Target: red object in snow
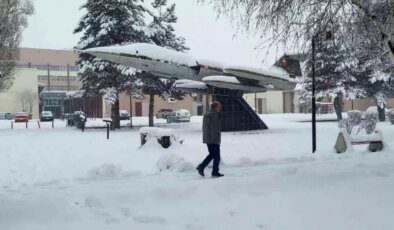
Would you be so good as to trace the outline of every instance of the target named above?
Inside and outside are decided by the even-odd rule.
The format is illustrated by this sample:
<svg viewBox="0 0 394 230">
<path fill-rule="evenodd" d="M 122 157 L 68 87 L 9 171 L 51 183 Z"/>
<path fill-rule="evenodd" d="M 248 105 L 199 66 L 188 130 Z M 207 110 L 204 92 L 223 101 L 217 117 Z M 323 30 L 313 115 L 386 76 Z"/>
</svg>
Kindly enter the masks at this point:
<svg viewBox="0 0 394 230">
<path fill-rule="evenodd" d="M 29 116 L 28 114 L 24 112 L 19 112 L 21 113 L 16 113 L 15 118 L 14 116 L 14 121 L 17 122 L 28 122 L 29 120 Z"/>
</svg>

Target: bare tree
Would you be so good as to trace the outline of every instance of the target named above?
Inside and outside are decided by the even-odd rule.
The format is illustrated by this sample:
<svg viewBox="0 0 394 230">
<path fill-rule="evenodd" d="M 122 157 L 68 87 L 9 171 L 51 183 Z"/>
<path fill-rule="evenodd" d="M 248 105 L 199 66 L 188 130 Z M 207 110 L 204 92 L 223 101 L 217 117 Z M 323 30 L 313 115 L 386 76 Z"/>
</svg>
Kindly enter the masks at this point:
<svg viewBox="0 0 394 230">
<path fill-rule="evenodd" d="M 267 44 L 267 40 L 277 42 L 281 42 L 287 45 L 295 46 L 305 48 L 313 36 L 322 31 L 326 30 L 328 25 L 334 24 L 339 26 L 336 28 L 329 28 L 336 31 L 337 39 L 350 42 L 355 34 L 346 33 L 352 30 L 353 23 L 363 21 L 367 22 L 362 32 L 367 39 L 369 33 L 374 33 L 379 36 L 380 40 L 385 46 L 385 52 L 389 54 L 392 65 L 394 65 L 394 0 L 199 0 L 202 2 L 209 2 L 213 4 L 219 13 L 229 16 L 243 28 L 249 31 L 253 31 L 267 39 L 263 41 L 260 45 Z M 271 37 L 267 38 L 267 34 L 272 35 Z"/>
<path fill-rule="evenodd" d="M 18 100 L 22 108 L 23 112 L 26 112 L 30 114 L 30 116 L 33 112 L 33 108 L 37 105 L 38 105 L 38 98 L 37 94 L 30 90 L 24 90 L 18 94 Z"/>
<path fill-rule="evenodd" d="M 32 14 L 34 10 L 31 0 L 0 0 L 0 92 L 3 90 L 8 89 L 12 84 L 14 72 L 18 59 L 18 51 L 22 36 L 23 29 L 27 26 L 27 16 Z"/>
</svg>

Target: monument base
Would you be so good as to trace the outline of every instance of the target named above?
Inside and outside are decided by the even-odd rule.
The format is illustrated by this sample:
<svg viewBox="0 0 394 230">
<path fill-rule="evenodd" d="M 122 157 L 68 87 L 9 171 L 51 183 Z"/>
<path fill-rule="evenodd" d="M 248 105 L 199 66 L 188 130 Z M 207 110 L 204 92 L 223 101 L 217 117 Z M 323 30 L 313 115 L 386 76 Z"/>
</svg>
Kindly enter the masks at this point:
<svg viewBox="0 0 394 230">
<path fill-rule="evenodd" d="M 226 132 L 235 131 L 265 130 L 269 128 L 263 121 L 257 113 L 250 107 L 248 103 L 244 100 L 242 91 L 216 88 L 213 88 L 210 93 L 213 101 L 219 101 L 222 105 L 222 131 Z"/>
</svg>

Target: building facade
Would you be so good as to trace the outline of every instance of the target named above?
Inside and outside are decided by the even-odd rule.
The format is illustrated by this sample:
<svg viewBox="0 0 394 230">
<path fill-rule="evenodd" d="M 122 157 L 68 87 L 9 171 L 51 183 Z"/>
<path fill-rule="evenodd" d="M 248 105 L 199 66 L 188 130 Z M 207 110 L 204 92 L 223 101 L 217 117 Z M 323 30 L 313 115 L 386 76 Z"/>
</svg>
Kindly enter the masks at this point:
<svg viewBox="0 0 394 230">
<path fill-rule="evenodd" d="M 254 108 L 257 113 L 262 114 L 288 113 L 299 113 L 299 105 L 298 96 L 295 91 L 269 91 L 265 93 L 248 94 L 244 94 L 244 98 L 252 108 Z"/>
<path fill-rule="evenodd" d="M 39 89 L 38 78 L 33 76 L 38 76 L 38 70 L 31 68 L 18 68 L 15 74 L 13 83 L 11 87 L 7 90 L 1 93 L 0 94 L 0 112 L 5 112 L 14 114 L 18 112 L 26 112 L 30 114 L 34 119 L 38 118 L 39 114 Z"/>
</svg>

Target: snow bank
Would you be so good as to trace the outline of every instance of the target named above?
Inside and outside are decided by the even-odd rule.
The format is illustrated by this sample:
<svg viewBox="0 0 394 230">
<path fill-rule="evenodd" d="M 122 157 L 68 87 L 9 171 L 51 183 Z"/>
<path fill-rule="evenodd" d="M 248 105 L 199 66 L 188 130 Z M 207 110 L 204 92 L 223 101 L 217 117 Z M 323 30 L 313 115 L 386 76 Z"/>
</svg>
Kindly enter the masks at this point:
<svg viewBox="0 0 394 230">
<path fill-rule="evenodd" d="M 151 59 L 166 62 L 174 63 L 180 65 L 192 66 L 196 66 L 197 62 L 194 58 L 187 54 L 181 52 L 177 52 L 169 49 L 146 43 L 138 43 L 134 44 L 120 45 L 115 46 L 99 47 L 88 49 L 84 51 L 88 53 L 101 52 L 107 53 L 124 54 L 132 55 L 138 57 L 147 57 Z"/>
<path fill-rule="evenodd" d="M 166 153 L 161 156 L 158 160 L 156 164 L 156 168 L 160 171 L 164 171 L 168 170 L 171 171 L 182 172 L 194 169 L 194 165 L 192 163 L 188 162 L 183 158 L 177 155 L 169 153 Z"/>
</svg>

